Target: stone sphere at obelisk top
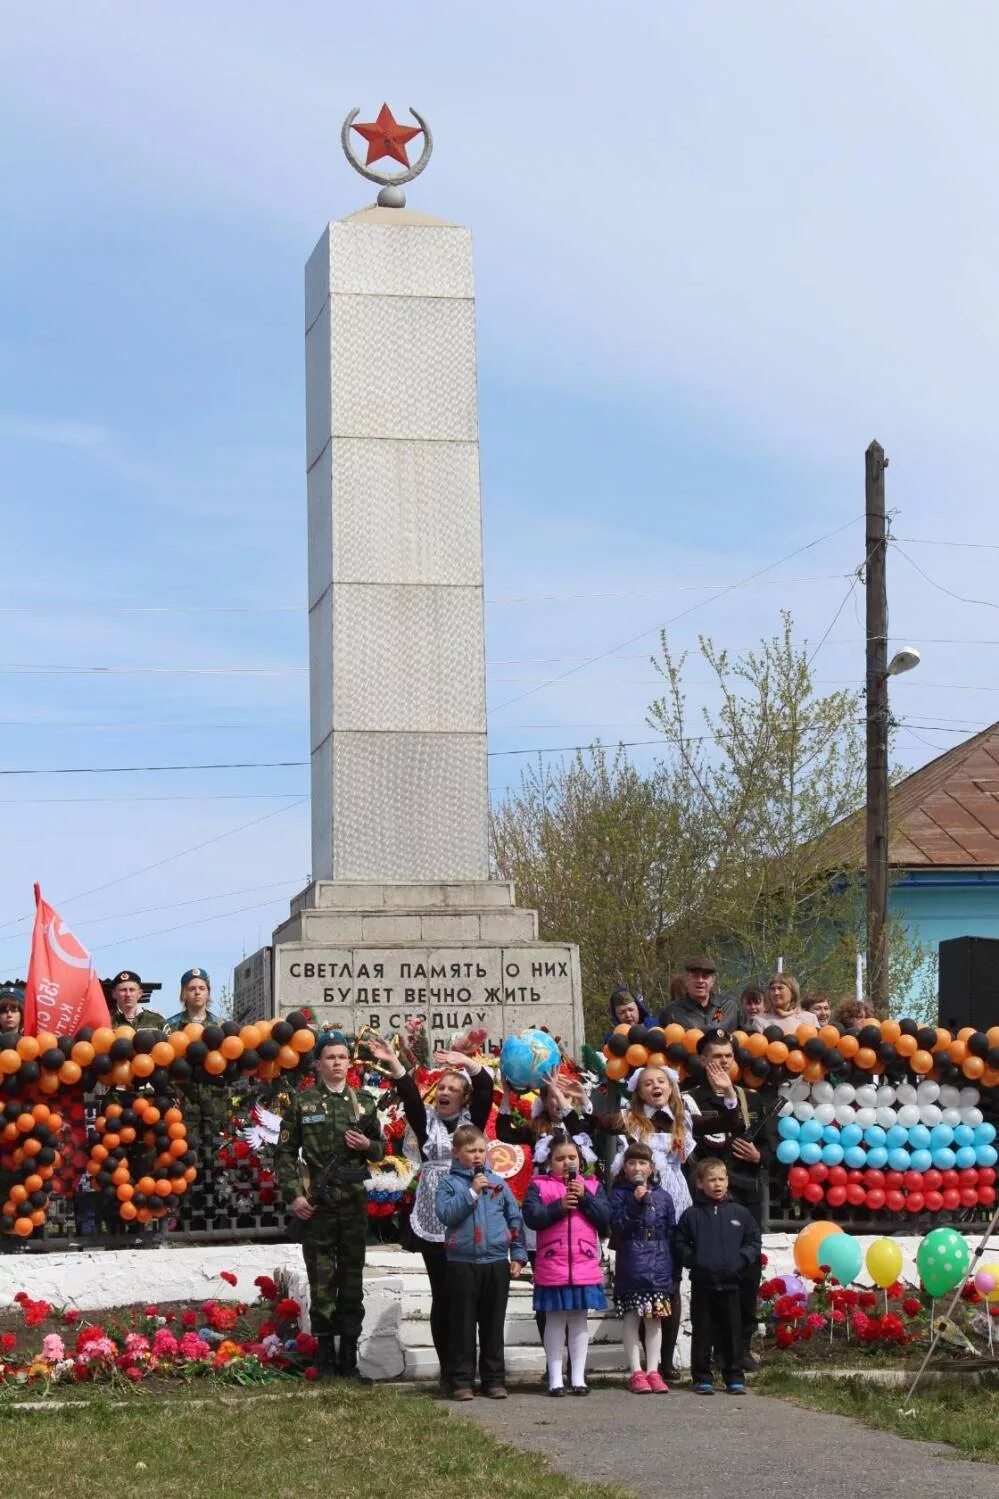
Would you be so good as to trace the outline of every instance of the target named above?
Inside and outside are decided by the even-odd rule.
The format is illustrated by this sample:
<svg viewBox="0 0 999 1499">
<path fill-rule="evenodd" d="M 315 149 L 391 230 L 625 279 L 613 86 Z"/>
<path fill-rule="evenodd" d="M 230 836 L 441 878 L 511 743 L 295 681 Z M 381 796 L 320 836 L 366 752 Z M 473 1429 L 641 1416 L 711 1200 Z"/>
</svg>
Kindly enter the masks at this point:
<svg viewBox="0 0 999 1499">
<path fill-rule="evenodd" d="M 235 1018 L 309 1007 L 321 1024 L 392 1031 L 421 1016 L 433 1041 L 470 1027 L 487 1029 L 491 1047 L 526 1027 L 546 1027 L 574 1053 L 584 1037 L 577 947 L 538 941 L 537 912 L 517 908 L 512 884 L 490 879 L 483 590 L 472 237 L 468 229 L 407 205 L 403 187 L 424 171 L 433 150 L 429 126 L 414 110 L 415 126 L 400 124 L 385 104 L 374 121 L 356 123 L 356 108 L 345 119 L 341 138 L 349 162 L 380 189 L 377 202 L 326 225 L 305 269 L 305 308 L 312 878 L 267 947 L 239 964 L 234 974 Z M 402 166 L 394 176 L 372 168 L 385 158 Z M 362 163 L 351 141 L 368 146 Z"/>
</svg>

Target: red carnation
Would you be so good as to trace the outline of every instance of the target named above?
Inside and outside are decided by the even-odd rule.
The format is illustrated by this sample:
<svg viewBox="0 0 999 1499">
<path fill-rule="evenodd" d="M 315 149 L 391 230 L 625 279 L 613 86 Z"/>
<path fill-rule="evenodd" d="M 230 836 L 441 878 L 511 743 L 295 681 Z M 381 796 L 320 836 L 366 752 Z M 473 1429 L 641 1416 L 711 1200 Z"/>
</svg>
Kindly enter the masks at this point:
<svg viewBox="0 0 999 1499">
<path fill-rule="evenodd" d="M 319 1371 L 317 1367 L 313 1366 L 310 1366 L 303 1370 L 303 1377 L 305 1380 L 312 1381 L 318 1380 L 319 1376 Z"/>
<path fill-rule="evenodd" d="M 190 1309 L 186 1309 L 182 1314 L 181 1321 L 183 1326 L 189 1328 L 196 1327 L 198 1320 L 197 1313 Z"/>
<path fill-rule="evenodd" d="M 287 1297 L 277 1302 L 274 1310 L 277 1317 L 284 1320 L 297 1320 L 301 1310 L 299 1302 L 293 1298 Z"/>
<path fill-rule="evenodd" d="M 902 1304 L 902 1309 L 906 1316 L 913 1318 L 919 1315 L 922 1310 L 922 1303 L 917 1297 L 907 1297 Z"/>
<path fill-rule="evenodd" d="M 254 1284 L 259 1290 L 262 1298 L 269 1301 L 276 1301 L 278 1294 L 275 1282 L 271 1276 L 261 1275 L 254 1279 Z"/>
<path fill-rule="evenodd" d="M 901 1282 L 896 1281 L 887 1287 L 887 1296 L 889 1300 L 899 1300 L 903 1298 L 905 1294 L 905 1289 Z"/>
<path fill-rule="evenodd" d="M 877 1305 L 877 1297 L 875 1293 L 871 1292 L 861 1292 L 857 1294 L 857 1305 L 866 1310 L 874 1309 Z"/>
<path fill-rule="evenodd" d="M 794 1341 L 794 1333 L 788 1326 L 779 1326 L 776 1331 L 776 1343 L 779 1348 L 785 1349 L 790 1347 Z"/>
<path fill-rule="evenodd" d="M 318 1339 L 311 1334 L 301 1331 L 296 1335 L 295 1342 L 297 1351 L 304 1356 L 310 1357 L 314 1355 L 318 1348 Z"/>
<path fill-rule="evenodd" d="M 12 1351 L 16 1345 L 16 1335 L 10 1332 L 6 1332 L 0 1335 L 0 1350 L 6 1353 Z"/>
<path fill-rule="evenodd" d="M 237 1285 L 237 1277 L 232 1271 L 222 1271 L 219 1278 L 234 1287 Z"/>
</svg>

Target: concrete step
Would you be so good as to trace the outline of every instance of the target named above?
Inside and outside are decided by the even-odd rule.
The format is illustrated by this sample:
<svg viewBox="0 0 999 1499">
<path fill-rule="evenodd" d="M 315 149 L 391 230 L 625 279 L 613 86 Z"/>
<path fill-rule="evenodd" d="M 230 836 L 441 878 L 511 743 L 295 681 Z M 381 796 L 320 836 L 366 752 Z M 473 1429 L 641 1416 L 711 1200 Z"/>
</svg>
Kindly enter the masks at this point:
<svg viewBox="0 0 999 1499">
<path fill-rule="evenodd" d="M 540 1342 L 533 1315 L 506 1317 L 504 1340 L 506 1347 L 540 1347 Z M 405 1348 L 428 1347 L 432 1345 L 429 1318 L 411 1316 L 408 1308 L 404 1308 L 400 1331 L 400 1338 Z M 598 1320 L 595 1314 L 591 1314 L 590 1324 L 591 1345 L 621 1344 L 621 1323 L 616 1317 Z"/>
<path fill-rule="evenodd" d="M 506 1370 L 511 1380 L 539 1378 L 546 1368 L 544 1353 L 540 1347 L 507 1346 L 505 1354 Z M 439 1378 L 439 1366 L 433 1347 L 405 1347 L 406 1377 L 418 1380 L 430 1380 Z M 626 1364 L 623 1348 L 618 1345 L 591 1345 L 587 1362 L 587 1369 L 594 1373 L 625 1372 Z"/>
</svg>

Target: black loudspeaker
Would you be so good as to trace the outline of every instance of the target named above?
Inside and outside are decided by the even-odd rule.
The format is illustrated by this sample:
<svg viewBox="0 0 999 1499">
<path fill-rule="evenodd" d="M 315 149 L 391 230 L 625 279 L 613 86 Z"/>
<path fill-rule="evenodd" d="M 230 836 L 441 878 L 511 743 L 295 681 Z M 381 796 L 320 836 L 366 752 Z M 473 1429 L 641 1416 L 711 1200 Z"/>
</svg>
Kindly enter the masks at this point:
<svg viewBox="0 0 999 1499">
<path fill-rule="evenodd" d="M 939 942 L 939 973 L 938 1004 L 939 1024 L 954 1033 L 969 1025 L 982 1032 L 999 1023 L 999 938 L 961 937 Z"/>
</svg>

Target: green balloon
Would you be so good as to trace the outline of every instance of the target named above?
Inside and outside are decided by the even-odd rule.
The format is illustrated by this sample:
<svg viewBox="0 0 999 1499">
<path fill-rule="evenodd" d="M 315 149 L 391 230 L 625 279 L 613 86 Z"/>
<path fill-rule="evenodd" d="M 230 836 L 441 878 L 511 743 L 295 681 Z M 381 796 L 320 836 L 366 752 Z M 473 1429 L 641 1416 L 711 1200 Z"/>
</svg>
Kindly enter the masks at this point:
<svg viewBox="0 0 999 1499">
<path fill-rule="evenodd" d="M 863 1263 L 863 1251 L 859 1241 L 847 1233 L 829 1235 L 820 1245 L 817 1254 L 820 1267 L 827 1268 L 830 1275 L 834 1276 L 843 1286 L 847 1285 L 856 1279 Z"/>
<path fill-rule="evenodd" d="M 922 1239 L 917 1254 L 917 1266 L 923 1286 L 930 1296 L 936 1298 L 954 1290 L 965 1278 L 970 1262 L 970 1253 L 964 1237 L 951 1228 L 941 1227 L 933 1230 Z"/>
</svg>

